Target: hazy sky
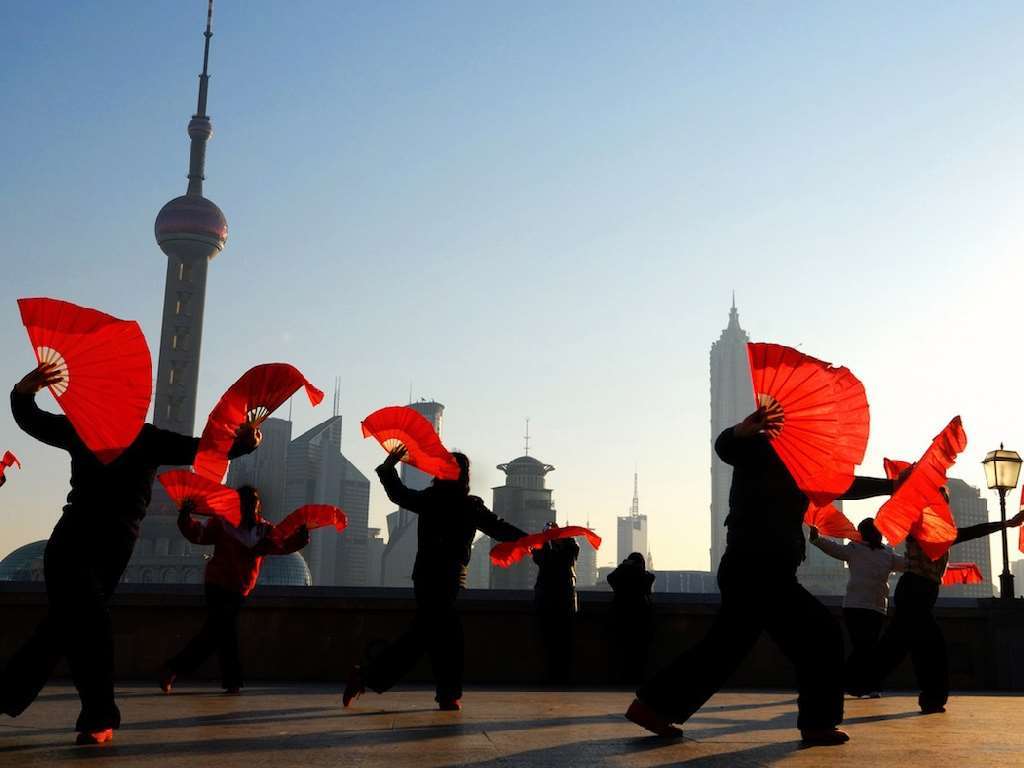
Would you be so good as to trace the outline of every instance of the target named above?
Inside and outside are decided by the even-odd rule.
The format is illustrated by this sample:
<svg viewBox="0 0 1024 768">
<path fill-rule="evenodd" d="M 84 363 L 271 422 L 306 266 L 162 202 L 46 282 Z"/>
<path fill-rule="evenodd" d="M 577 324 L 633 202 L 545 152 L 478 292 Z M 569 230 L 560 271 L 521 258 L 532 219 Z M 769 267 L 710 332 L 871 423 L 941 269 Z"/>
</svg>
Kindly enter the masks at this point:
<svg viewBox="0 0 1024 768">
<path fill-rule="evenodd" d="M 341 375 L 346 454 L 369 476 L 383 453 L 359 434 L 358 421 L 376 407 L 426 395 L 447 405 L 443 438 L 475 459 L 474 490 L 487 498 L 503 477 L 493 466 L 522 454 L 524 417 L 531 417 L 532 454 L 558 468 L 549 476 L 561 520 L 589 521 L 607 540 L 598 563 L 614 559 L 614 517 L 628 511 L 636 463 L 657 567 L 707 568 L 709 540 L 709 347 L 724 327 L 733 288 L 743 324 L 755 340 L 782 342 L 849 367 L 865 382 L 874 415 L 866 470 L 879 472 L 882 455 L 914 459 L 952 415 L 961 413 L 971 442 L 954 474 L 980 485 L 983 453 L 1002 442 L 1024 451 L 1017 396 L 1022 373 L 1017 317 L 1023 274 L 1024 7 L 1019 3 L 829 3 L 269 2 L 217 0 L 208 105 L 215 133 L 208 150 L 206 194 L 223 208 L 231 229 L 226 249 L 210 266 L 200 385 L 201 415 L 242 371 L 258 362 L 288 360 L 324 389 Z M 8 2 L 0 3 L 0 92 L 2 99 L 0 338 L 0 382 L 14 383 L 34 362 L 14 300 L 48 294 L 138 320 L 157 347 L 166 260 L 153 241 L 152 222 L 162 204 L 185 191 L 188 149 L 185 127 L 195 105 L 205 7 L 203 0 L 152 2 Z M 49 533 L 66 493 L 67 457 L 24 436 L 1 408 L 0 449 L 13 448 L 26 464 L 0 492 L 0 554 Z M 330 415 L 328 402 L 317 412 L 296 400 L 295 433 Z M 376 485 L 371 492 L 371 524 L 381 525 L 389 506 Z"/>
</svg>

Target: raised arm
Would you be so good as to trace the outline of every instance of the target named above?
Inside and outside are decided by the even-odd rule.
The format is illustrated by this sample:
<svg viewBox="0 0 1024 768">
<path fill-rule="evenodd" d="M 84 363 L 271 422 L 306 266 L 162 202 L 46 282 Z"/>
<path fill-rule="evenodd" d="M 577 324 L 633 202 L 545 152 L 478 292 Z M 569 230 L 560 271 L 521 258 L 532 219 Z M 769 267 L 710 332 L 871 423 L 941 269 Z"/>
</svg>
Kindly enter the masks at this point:
<svg viewBox="0 0 1024 768">
<path fill-rule="evenodd" d="M 308 528 L 303 524 L 290 536 L 284 539 L 279 539 L 272 531 L 261 539 L 254 549 L 258 555 L 286 555 L 301 550 L 309 543 L 310 537 Z"/>
<path fill-rule="evenodd" d="M 42 388 L 58 383 L 61 379 L 56 366 L 52 364 L 42 364 L 24 376 L 15 386 L 11 394 L 11 410 L 15 421 L 22 430 L 39 441 L 54 447 L 67 449 L 78 439 L 74 429 L 66 416 L 48 413 L 40 409 L 35 402 L 35 394 Z"/>
<path fill-rule="evenodd" d="M 1024 518 L 1024 510 L 1005 522 L 999 521 L 983 523 L 972 526 L 965 527 L 958 530 L 958 534 L 954 544 L 961 543 L 986 536 L 1000 531 L 1004 528 L 1020 526 Z"/>
<path fill-rule="evenodd" d="M 715 441 L 715 451 L 721 460 L 734 466 L 754 460 L 765 448 L 767 430 L 770 430 L 777 420 L 775 416 L 769 416 L 765 408 L 759 408 L 738 424 L 723 431 Z"/>
<path fill-rule="evenodd" d="M 409 489 L 401 482 L 394 464 L 386 461 L 375 469 L 388 498 L 399 507 L 418 513 L 425 491 L 420 491 Z"/>
<path fill-rule="evenodd" d="M 189 465 L 193 463 L 199 444 L 199 438 L 184 435 L 171 431 L 148 426 L 147 451 L 154 462 L 163 465 Z M 262 440 L 262 433 L 250 424 L 243 424 L 239 429 L 235 439 L 228 453 L 228 459 L 234 459 L 252 452 L 258 447 Z"/>
<path fill-rule="evenodd" d="M 186 501 L 180 509 L 177 522 L 179 529 L 185 538 L 192 543 L 199 545 L 211 545 L 216 544 L 220 530 L 219 520 L 212 518 L 205 524 L 198 521 L 191 515 L 192 508 L 191 503 Z"/>
<path fill-rule="evenodd" d="M 894 491 L 894 481 L 884 478 L 862 477 L 857 475 L 849 488 L 840 498 L 846 500 L 853 500 L 864 499 L 884 495 L 891 495 Z"/>
<path fill-rule="evenodd" d="M 812 527 L 809 537 L 810 542 L 827 555 L 838 560 L 848 561 L 849 557 L 849 551 L 847 546 L 828 538 L 824 538 L 817 534 L 817 529 Z"/>
<path fill-rule="evenodd" d="M 498 541 L 514 541 L 527 535 L 526 532 L 500 518 L 485 506 L 482 500 L 477 497 L 472 497 L 474 501 L 474 523 L 476 528 L 486 535 Z"/>
</svg>

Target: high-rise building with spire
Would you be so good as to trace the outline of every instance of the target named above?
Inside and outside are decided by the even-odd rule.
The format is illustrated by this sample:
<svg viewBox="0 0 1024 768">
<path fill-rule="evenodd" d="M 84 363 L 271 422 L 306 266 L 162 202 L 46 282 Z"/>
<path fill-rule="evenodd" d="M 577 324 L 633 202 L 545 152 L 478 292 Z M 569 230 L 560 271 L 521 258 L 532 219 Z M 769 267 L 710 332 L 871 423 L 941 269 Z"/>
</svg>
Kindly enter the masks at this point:
<svg viewBox="0 0 1024 768">
<path fill-rule="evenodd" d="M 224 249 L 227 236 L 227 221 L 219 207 L 204 196 L 206 146 L 213 133 L 207 110 L 209 78 L 208 70 L 212 27 L 213 0 L 209 0 L 197 108 L 189 122 L 190 154 L 186 193 L 166 203 L 155 218 L 154 232 L 157 243 L 168 258 L 154 402 L 153 423 L 158 427 L 189 435 L 194 433 L 198 378 L 208 262 Z M 194 581 L 197 568 L 201 577 L 203 549 L 182 542 L 177 530 L 175 510 L 160 485 L 155 483 L 150 511 L 142 526 L 140 540 L 125 580 Z"/>
<path fill-rule="evenodd" d="M 640 552 L 646 560 L 648 569 L 653 569 L 648 544 L 648 537 L 647 516 L 640 514 L 638 487 L 638 473 L 634 471 L 634 492 L 629 515 L 617 517 L 617 553 L 618 561 L 621 562 L 633 552 Z"/>
<path fill-rule="evenodd" d="M 726 545 L 726 531 L 724 524 L 729 511 L 729 493 L 732 477 L 732 468 L 720 460 L 714 450 L 714 443 L 721 432 L 739 422 L 754 410 L 751 378 L 747 350 L 749 336 L 740 325 L 734 294 L 730 311 L 728 324 L 710 350 L 711 458 L 711 493 L 710 526 L 711 530 L 710 571 L 716 572 Z"/>
</svg>

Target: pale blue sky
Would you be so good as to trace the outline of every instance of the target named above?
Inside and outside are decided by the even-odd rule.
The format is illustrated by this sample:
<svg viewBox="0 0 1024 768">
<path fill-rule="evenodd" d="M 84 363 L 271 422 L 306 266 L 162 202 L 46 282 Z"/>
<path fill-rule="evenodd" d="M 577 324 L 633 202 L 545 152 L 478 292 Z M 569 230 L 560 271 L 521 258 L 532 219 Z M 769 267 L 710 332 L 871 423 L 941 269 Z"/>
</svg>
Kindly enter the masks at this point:
<svg viewBox="0 0 1024 768">
<path fill-rule="evenodd" d="M 707 568 L 709 481 L 708 348 L 725 324 L 734 287 L 743 324 L 755 339 L 785 343 L 852 368 L 866 384 L 874 415 L 867 469 L 878 472 L 883 454 L 913 459 L 953 414 L 962 413 L 971 443 L 955 474 L 977 484 L 986 449 L 1024 446 L 1015 390 L 1021 377 L 1016 316 L 1022 274 L 1024 9 L 1019 3 L 458 3 L 218 2 L 215 14 L 209 109 L 215 132 L 208 154 L 206 194 L 224 209 L 231 228 L 227 248 L 210 266 L 199 410 L 203 413 L 247 366 L 272 359 L 293 362 L 323 388 L 341 375 L 346 453 L 369 475 L 382 453 L 359 436 L 358 420 L 377 407 L 425 394 L 448 405 L 444 439 L 476 460 L 475 489 L 487 498 L 501 479 L 494 465 L 522 453 L 523 418 L 530 415 L 533 453 L 558 468 L 549 477 L 561 517 L 591 522 L 609 541 L 598 562 L 614 559 L 614 516 L 627 512 L 636 462 L 657 567 Z M 195 106 L 205 2 L 7 2 L 0 2 L 0 131 L 6 166 L 1 178 L 0 381 L 13 383 L 34 361 L 14 304 L 19 295 L 52 295 L 139 320 L 156 347 L 166 262 L 151 236 L 156 211 L 185 188 L 188 119 Z M 14 448 L 26 465 L 0 492 L 0 554 L 50 531 L 66 490 L 67 460 L 23 436 L 0 408 L 0 448 Z M 302 406 L 295 412 L 296 432 L 329 415 Z M 374 487 L 371 518 L 380 525 L 389 505 Z"/>
</svg>

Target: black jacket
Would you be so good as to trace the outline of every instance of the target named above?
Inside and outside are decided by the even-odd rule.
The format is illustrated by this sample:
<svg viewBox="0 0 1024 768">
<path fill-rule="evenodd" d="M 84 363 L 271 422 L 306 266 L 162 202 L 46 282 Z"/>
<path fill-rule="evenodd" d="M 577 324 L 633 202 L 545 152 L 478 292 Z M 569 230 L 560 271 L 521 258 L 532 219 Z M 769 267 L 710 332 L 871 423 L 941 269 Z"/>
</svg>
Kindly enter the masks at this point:
<svg viewBox="0 0 1024 768">
<path fill-rule="evenodd" d="M 737 437 L 732 426 L 720 434 L 715 443 L 716 454 L 734 469 L 729 498 L 730 511 L 724 523 L 728 526 L 727 548 L 742 550 L 745 554 L 775 559 L 780 557 L 787 567 L 796 568 L 805 557 L 805 541 L 802 527 L 809 500 L 800 489 L 766 437 L 760 435 L 744 438 Z M 893 493 L 893 482 L 888 479 L 857 477 L 840 499 L 858 499 Z"/>
<path fill-rule="evenodd" d="M 543 547 L 532 550 L 532 558 L 539 567 L 535 584 L 535 602 L 540 609 L 547 610 L 575 612 L 577 607 L 575 586 L 576 582 L 575 564 L 580 552 L 580 546 L 573 537 L 546 542 Z"/>
<path fill-rule="evenodd" d="M 651 592 L 655 579 L 654 574 L 627 559 L 607 575 L 607 581 L 614 593 L 613 606 L 622 609 L 638 609 L 650 606 L 651 600 Z"/>
<path fill-rule="evenodd" d="M 376 470 L 388 498 L 397 505 L 418 515 L 417 527 L 418 547 L 412 577 L 416 583 L 434 582 L 440 585 L 449 585 L 454 581 L 464 587 L 474 538 L 477 530 L 499 541 L 513 541 L 526 535 L 523 531 L 499 518 L 476 496 L 468 495 L 456 481 L 436 481 L 424 490 L 410 490 L 401 481 L 395 467 L 382 464 Z"/>
</svg>

